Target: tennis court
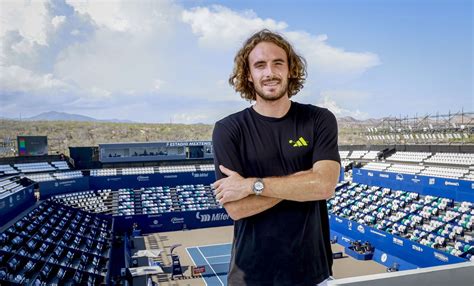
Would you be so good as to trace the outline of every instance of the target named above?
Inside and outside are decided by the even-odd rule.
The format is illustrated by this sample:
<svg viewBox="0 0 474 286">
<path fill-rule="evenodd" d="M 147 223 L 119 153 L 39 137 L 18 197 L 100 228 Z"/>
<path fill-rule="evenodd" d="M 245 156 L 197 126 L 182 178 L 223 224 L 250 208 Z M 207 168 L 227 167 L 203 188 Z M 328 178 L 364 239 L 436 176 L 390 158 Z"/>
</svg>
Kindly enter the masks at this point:
<svg viewBox="0 0 474 286">
<path fill-rule="evenodd" d="M 218 285 L 227 286 L 227 276 L 230 260 L 231 246 L 230 242 L 225 244 L 216 244 L 201 246 L 191 247 L 187 247 L 186 250 L 191 258 L 193 262 L 196 266 L 205 266 L 205 271 L 202 276 L 206 284 L 210 286 Z"/>
</svg>

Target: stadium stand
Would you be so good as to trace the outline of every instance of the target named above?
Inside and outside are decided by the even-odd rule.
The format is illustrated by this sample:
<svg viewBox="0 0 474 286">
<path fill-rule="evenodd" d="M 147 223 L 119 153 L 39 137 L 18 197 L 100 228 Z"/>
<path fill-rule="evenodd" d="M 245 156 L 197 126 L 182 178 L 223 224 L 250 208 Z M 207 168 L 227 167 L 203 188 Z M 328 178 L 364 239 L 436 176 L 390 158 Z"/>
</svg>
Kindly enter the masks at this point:
<svg viewBox="0 0 474 286">
<path fill-rule="evenodd" d="M 474 164 L 474 154 L 460 153 L 436 153 L 431 157 L 425 160 L 425 163 L 431 163 L 449 165 L 471 166 L 473 166 Z"/>
<path fill-rule="evenodd" d="M 54 181 L 55 179 L 52 174 L 53 173 L 47 173 L 43 174 L 32 174 L 26 175 L 27 178 L 33 181 L 38 182 Z"/>
<path fill-rule="evenodd" d="M 83 177 L 83 175 L 81 171 L 72 171 L 68 172 L 57 172 L 52 174 L 56 179 L 61 180 L 65 180 L 70 179 Z"/>
<path fill-rule="evenodd" d="M 374 160 L 376 159 L 379 152 L 377 151 L 369 151 L 369 152 L 364 155 L 363 155 L 361 159 L 370 160 Z"/>
<path fill-rule="evenodd" d="M 0 263 L 5 266 L 0 273 L 0 281 L 5 281 L 9 284 L 48 285 L 100 285 L 105 282 L 109 257 L 112 223 L 110 218 L 101 217 L 79 210 L 73 209 L 48 201 L 41 204 L 22 218 L 15 222 L 0 234 Z"/>
<path fill-rule="evenodd" d="M 68 164 L 66 163 L 68 162 L 62 161 L 55 161 L 51 162 L 51 165 L 55 167 L 56 169 L 61 170 L 68 170 L 70 169 Z"/>
<path fill-rule="evenodd" d="M 355 150 L 350 154 L 349 159 L 360 159 L 365 155 L 369 152 L 368 151 L 362 150 Z"/>
<path fill-rule="evenodd" d="M 54 171 L 57 169 L 54 167 L 46 162 L 42 162 L 38 163 L 30 163 L 14 164 L 14 167 L 20 171 L 22 173 L 34 173 L 43 172 Z"/>
<path fill-rule="evenodd" d="M 440 177 L 449 178 L 459 179 L 463 177 L 464 175 L 468 174 L 469 170 L 468 169 L 460 168 L 455 168 L 428 166 L 425 170 L 421 171 L 421 173 L 420 174 L 428 176 Z"/>
<path fill-rule="evenodd" d="M 349 155 L 350 151 L 339 151 L 340 158 L 343 159 L 347 159 Z"/>
<path fill-rule="evenodd" d="M 363 166 L 363 169 L 378 171 L 383 171 L 387 169 L 391 164 L 387 163 L 380 163 L 374 162 L 370 162 Z"/>
<path fill-rule="evenodd" d="M 123 168 L 122 170 L 122 174 L 126 175 L 137 174 L 151 174 L 155 173 L 155 171 L 153 167 L 147 167 L 143 168 Z"/>
<path fill-rule="evenodd" d="M 91 170 L 91 176 L 116 176 L 117 174 L 117 169 L 93 169 L 95 170 Z"/>
<path fill-rule="evenodd" d="M 175 187 L 162 186 L 141 188 L 140 189 L 124 188 L 117 191 L 104 190 L 80 192 L 57 195 L 51 198 L 56 202 L 72 207 L 77 208 L 94 213 L 103 213 L 112 214 L 115 216 L 122 216 L 146 214 L 156 214 L 160 213 L 203 210 L 222 208 L 215 200 L 212 190 L 210 185 L 196 184 L 198 185 L 179 185 Z"/>
<path fill-rule="evenodd" d="M 409 162 L 413 162 L 417 163 L 421 162 L 429 157 L 432 154 L 429 152 L 400 152 L 398 151 L 386 159 L 388 161 L 392 161 Z"/>
<path fill-rule="evenodd" d="M 10 177 L 8 178 L 4 178 L 0 179 L 0 198 L 2 198 L 10 195 L 15 193 L 20 190 L 24 187 L 18 182 L 18 178 L 16 177 Z"/>
<path fill-rule="evenodd" d="M 179 206 L 181 211 L 202 210 L 218 208 L 222 208 L 222 206 L 218 205 L 215 199 L 212 191 L 210 186 L 198 185 L 186 185 L 182 186 L 177 186 L 176 191 L 178 195 Z"/>
<path fill-rule="evenodd" d="M 196 172 L 197 170 L 196 166 L 195 165 L 185 166 L 187 165 L 182 165 L 180 166 L 169 166 L 159 167 L 159 172 L 162 173 L 169 173 L 186 172 Z"/>
<path fill-rule="evenodd" d="M 92 213 L 112 214 L 112 194 L 110 189 L 107 190 L 88 191 L 80 192 L 63 194 L 54 196 L 52 200 L 63 205 L 75 208 L 79 208 L 85 211 Z"/>
<path fill-rule="evenodd" d="M 10 165 L 0 165 L 0 176 L 7 175 L 12 175 L 20 173 Z"/>
<path fill-rule="evenodd" d="M 418 165 L 400 164 L 393 164 L 387 168 L 386 171 L 389 172 L 399 173 L 414 174 L 418 174 L 426 167 Z"/>
<path fill-rule="evenodd" d="M 392 190 L 388 188 L 374 187 L 353 183 L 338 190 L 333 198 L 328 201 L 328 208 L 331 213 L 357 222 L 419 243 L 423 245 L 442 250 L 454 256 L 461 256 L 474 249 L 473 240 L 474 210 L 472 202 L 455 202 L 451 199 L 431 196 L 421 196 L 417 193 Z"/>
</svg>

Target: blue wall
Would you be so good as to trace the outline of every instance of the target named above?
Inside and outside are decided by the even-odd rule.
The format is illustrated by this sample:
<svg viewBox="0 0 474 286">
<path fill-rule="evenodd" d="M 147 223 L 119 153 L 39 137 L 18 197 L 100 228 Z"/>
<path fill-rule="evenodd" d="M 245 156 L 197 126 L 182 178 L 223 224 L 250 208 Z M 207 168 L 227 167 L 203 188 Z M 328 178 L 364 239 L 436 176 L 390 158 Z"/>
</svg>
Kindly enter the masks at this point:
<svg viewBox="0 0 474 286">
<path fill-rule="evenodd" d="M 374 186 L 386 187 L 395 190 L 399 190 L 415 192 L 425 195 L 439 196 L 453 199 L 456 201 L 463 201 L 474 202 L 474 181 L 460 180 L 426 176 L 405 174 L 388 172 L 373 171 L 364 169 L 354 168 L 353 171 L 353 182 Z"/>
<path fill-rule="evenodd" d="M 379 252 L 374 254 L 374 260 L 387 266 L 391 266 L 395 262 L 399 263 L 402 270 L 412 269 L 418 267 L 428 267 L 463 262 L 467 261 L 462 258 L 454 256 L 442 251 L 438 251 L 434 249 L 400 237 L 392 235 L 386 232 L 378 230 L 368 226 L 359 224 L 353 221 L 330 214 L 331 236 L 338 235 L 338 243 L 344 246 L 350 246 L 349 241 L 361 240 L 362 242 L 369 241 Z M 386 259 L 381 255 L 386 254 Z"/>
<path fill-rule="evenodd" d="M 200 172 L 169 173 L 159 174 L 126 175 L 116 176 L 90 176 L 89 181 L 89 189 L 95 190 L 104 189 L 136 188 L 158 186 L 168 186 L 173 187 L 177 185 L 190 184 L 202 184 L 209 185 L 215 181 L 215 171 L 208 171 L 204 172 Z"/>
<path fill-rule="evenodd" d="M 58 194 L 78 192 L 82 191 L 89 190 L 89 176 L 84 176 L 86 177 L 82 177 L 70 179 L 60 180 L 41 182 L 38 183 L 40 192 L 40 197 L 42 200 Z"/>
<path fill-rule="evenodd" d="M 118 233 L 131 232 L 134 223 L 137 223 L 137 227 L 144 234 L 148 233 L 159 232 L 174 231 L 186 229 L 192 229 L 232 225 L 233 221 L 226 212 L 225 209 L 211 209 L 207 210 L 178 212 L 143 215 L 119 216 L 114 216 L 114 232 Z"/>
<path fill-rule="evenodd" d="M 26 209 L 35 204 L 36 200 L 34 193 L 34 189 L 33 184 L 29 186 L 24 188 L 24 189 L 10 195 L 1 199 L 0 200 L 0 226 L 2 226 L 17 215 L 24 211 Z"/>
</svg>

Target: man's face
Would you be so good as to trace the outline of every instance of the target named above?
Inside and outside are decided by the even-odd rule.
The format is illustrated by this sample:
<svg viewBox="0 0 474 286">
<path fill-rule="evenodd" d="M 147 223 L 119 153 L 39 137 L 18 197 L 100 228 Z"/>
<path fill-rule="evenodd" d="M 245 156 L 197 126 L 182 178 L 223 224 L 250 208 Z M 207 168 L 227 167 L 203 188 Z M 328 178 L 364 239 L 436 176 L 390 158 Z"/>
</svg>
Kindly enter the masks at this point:
<svg viewBox="0 0 474 286">
<path fill-rule="evenodd" d="M 285 51 L 274 43 L 268 42 L 259 42 L 250 53 L 248 57 L 250 72 L 248 80 L 253 83 L 257 97 L 269 101 L 275 101 L 285 96 L 288 96 L 288 85 L 289 71 L 287 55 Z"/>
</svg>

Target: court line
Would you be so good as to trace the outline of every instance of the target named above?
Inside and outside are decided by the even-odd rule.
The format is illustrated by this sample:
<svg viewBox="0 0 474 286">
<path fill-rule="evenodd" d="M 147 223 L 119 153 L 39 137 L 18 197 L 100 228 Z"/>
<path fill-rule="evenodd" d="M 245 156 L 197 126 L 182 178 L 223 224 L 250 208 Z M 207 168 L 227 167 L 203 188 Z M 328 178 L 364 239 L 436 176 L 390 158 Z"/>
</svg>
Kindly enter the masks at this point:
<svg viewBox="0 0 474 286">
<path fill-rule="evenodd" d="M 226 243 L 212 244 L 207 245 L 203 245 L 195 246 L 196 247 L 204 247 L 215 246 L 222 245 L 233 244 L 230 242 Z"/>
<path fill-rule="evenodd" d="M 188 250 L 189 248 L 193 248 L 193 247 L 186 247 L 186 252 L 187 250 L 188 255 L 191 259 L 194 265 L 197 266 L 198 266 L 196 262 L 194 260 L 191 254 Z M 208 286 L 206 279 L 201 275 L 201 278 L 204 282 L 206 286 Z M 194 247 L 194 249 L 195 248 L 197 247 Z"/>
<path fill-rule="evenodd" d="M 222 286 L 224 286 L 224 284 L 217 274 L 214 269 L 208 261 L 206 257 L 203 254 L 199 247 L 197 247 L 198 250 L 206 262 L 210 267 L 216 276 L 219 281 L 220 281 Z"/>
<path fill-rule="evenodd" d="M 222 257 L 226 257 L 231 256 L 231 254 L 227 254 L 225 255 L 221 255 L 211 256 L 207 256 L 207 258 L 213 258 Z"/>
</svg>

